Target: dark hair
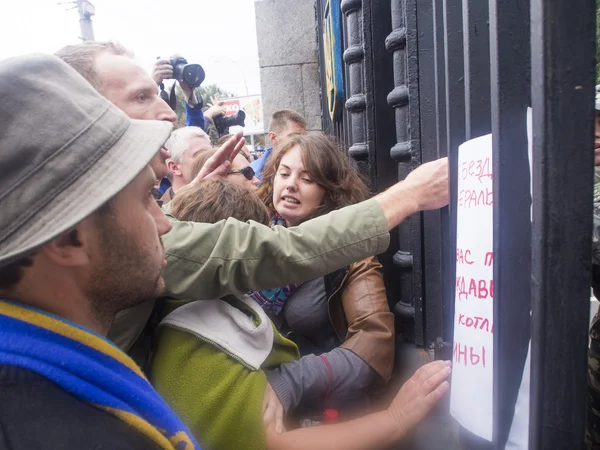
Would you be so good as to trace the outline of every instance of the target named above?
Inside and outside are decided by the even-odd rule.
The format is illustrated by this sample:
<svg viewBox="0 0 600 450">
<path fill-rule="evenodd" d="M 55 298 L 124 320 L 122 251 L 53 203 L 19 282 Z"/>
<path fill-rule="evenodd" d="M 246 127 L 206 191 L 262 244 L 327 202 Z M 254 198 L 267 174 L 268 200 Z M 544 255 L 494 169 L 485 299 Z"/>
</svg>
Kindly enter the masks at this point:
<svg viewBox="0 0 600 450">
<path fill-rule="evenodd" d="M 188 185 L 181 189 L 170 203 L 170 214 L 181 221 L 188 221 L 208 223 L 214 223 L 231 217 L 244 222 L 252 220 L 265 225 L 269 225 L 270 221 L 267 208 L 253 191 L 218 177 L 206 179 L 197 185 Z"/>
<path fill-rule="evenodd" d="M 281 133 L 284 129 L 290 122 L 294 123 L 305 130 L 307 129 L 307 123 L 305 118 L 298 113 L 292 110 L 284 110 L 286 109 L 277 111 L 272 115 L 269 127 L 269 131 L 276 133 Z"/>
<path fill-rule="evenodd" d="M 25 268 L 30 267 L 33 263 L 32 255 L 30 255 L 0 268 L 0 290 L 4 290 L 12 288 L 20 282 L 23 276 L 23 272 Z"/>
<path fill-rule="evenodd" d="M 323 215 L 334 210 L 366 200 L 369 196 L 369 191 L 364 181 L 345 152 L 322 133 L 311 133 L 307 134 L 296 134 L 283 141 L 278 152 L 274 158 L 268 162 L 264 170 L 263 181 L 258 193 L 259 197 L 268 205 L 272 205 L 273 199 L 273 185 L 275 177 L 283 156 L 295 147 L 299 147 L 302 152 L 302 161 L 312 180 L 325 190 L 323 203 L 315 216 Z"/>
</svg>

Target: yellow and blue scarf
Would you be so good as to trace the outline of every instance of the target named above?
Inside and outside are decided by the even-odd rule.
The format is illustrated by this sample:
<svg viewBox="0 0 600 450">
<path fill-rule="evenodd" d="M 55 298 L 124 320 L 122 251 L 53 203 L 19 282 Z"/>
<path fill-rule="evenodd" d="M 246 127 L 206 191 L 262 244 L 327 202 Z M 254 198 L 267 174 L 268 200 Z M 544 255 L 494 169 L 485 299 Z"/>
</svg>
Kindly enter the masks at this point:
<svg viewBox="0 0 600 450">
<path fill-rule="evenodd" d="M 112 343 L 99 335 L 64 319 L 42 311 L 0 299 L 0 364 L 16 366 L 32 371 L 52 381 L 74 396 L 111 414 L 130 425 L 165 450 L 200 450 L 199 446 L 185 425 L 167 405 L 149 383 L 133 360 Z"/>
</svg>

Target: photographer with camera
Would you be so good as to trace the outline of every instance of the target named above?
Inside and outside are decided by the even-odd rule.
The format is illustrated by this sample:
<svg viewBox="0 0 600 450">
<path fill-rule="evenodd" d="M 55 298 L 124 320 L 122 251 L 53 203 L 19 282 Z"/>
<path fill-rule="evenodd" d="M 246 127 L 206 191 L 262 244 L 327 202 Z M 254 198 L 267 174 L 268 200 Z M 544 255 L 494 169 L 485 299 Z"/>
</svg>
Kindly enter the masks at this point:
<svg viewBox="0 0 600 450">
<path fill-rule="evenodd" d="M 152 71 L 152 77 L 161 89 L 160 96 L 175 110 L 178 103 L 175 94 L 175 84 L 171 89 L 171 93 L 167 95 L 163 84 L 164 80 L 171 79 L 177 80 L 183 92 L 186 102 L 186 126 L 194 126 L 202 128 L 209 136 L 212 144 L 215 145 L 221 137 L 229 133 L 229 126 L 245 126 L 245 112 L 241 110 L 232 115 L 226 116 L 225 102 L 217 95 L 211 98 L 211 103 L 203 110 L 204 105 L 202 99 L 197 97 L 194 91 L 204 80 L 205 76 L 204 69 L 198 64 L 188 64 L 186 59 L 178 55 L 173 55 L 168 59 L 158 58 L 154 64 Z"/>
<path fill-rule="evenodd" d="M 164 80 L 173 79 L 177 80 L 183 92 L 186 103 L 186 126 L 196 126 L 201 128 L 206 131 L 205 116 L 204 117 L 202 98 L 198 99 L 194 91 L 204 80 L 205 76 L 204 71 L 200 65 L 196 64 L 187 64 L 187 60 L 181 56 L 174 55 L 170 59 L 160 58 L 155 61 L 152 71 L 152 77 L 156 84 L 161 87 L 161 96 L 171 107 L 174 111 L 176 108 L 176 99 L 174 93 L 174 85 L 171 91 L 171 95 L 166 94 L 163 84 Z"/>
</svg>

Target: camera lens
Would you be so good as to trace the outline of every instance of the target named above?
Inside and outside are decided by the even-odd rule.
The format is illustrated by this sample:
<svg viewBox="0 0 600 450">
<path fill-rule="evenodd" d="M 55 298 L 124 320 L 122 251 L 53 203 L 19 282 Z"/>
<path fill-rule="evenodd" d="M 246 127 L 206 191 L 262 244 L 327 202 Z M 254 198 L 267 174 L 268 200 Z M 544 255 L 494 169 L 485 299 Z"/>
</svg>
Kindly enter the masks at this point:
<svg viewBox="0 0 600 450">
<path fill-rule="evenodd" d="M 182 75 L 183 80 L 192 87 L 196 87 L 200 85 L 204 80 L 205 76 L 204 72 L 201 66 L 197 64 L 189 64 L 184 67 Z"/>
</svg>

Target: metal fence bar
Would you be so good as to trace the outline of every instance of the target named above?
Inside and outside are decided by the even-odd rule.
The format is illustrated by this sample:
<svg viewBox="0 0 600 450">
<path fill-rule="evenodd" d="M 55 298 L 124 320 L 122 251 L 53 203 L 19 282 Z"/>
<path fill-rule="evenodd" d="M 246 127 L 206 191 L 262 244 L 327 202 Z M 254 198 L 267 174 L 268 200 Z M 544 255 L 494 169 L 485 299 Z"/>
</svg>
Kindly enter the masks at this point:
<svg viewBox="0 0 600 450">
<path fill-rule="evenodd" d="M 375 160 L 375 167 L 373 171 L 376 175 L 372 185 L 374 192 L 380 192 L 386 189 L 398 181 L 396 166 L 391 159 L 389 149 L 396 143 L 394 114 L 387 101 L 388 94 L 394 86 L 394 58 L 385 47 L 385 43 L 390 31 L 393 27 L 390 15 L 390 0 L 370 0 L 370 14 L 371 20 L 370 31 L 371 45 L 365 47 L 371 51 L 365 56 L 366 68 L 370 70 L 368 77 L 369 83 L 366 90 L 373 100 L 373 108 L 368 108 L 368 113 L 372 115 L 372 122 L 373 148 L 371 152 Z"/>
<path fill-rule="evenodd" d="M 558 0 L 531 0 L 531 36 L 533 131 L 533 224 L 532 247 L 532 347 L 530 445 L 531 450 L 551 448 L 557 450 L 582 448 L 583 441 L 586 394 L 586 357 L 590 291 L 593 164 L 593 123 L 595 32 L 595 2 L 587 0 L 562 1 Z"/>
<path fill-rule="evenodd" d="M 421 150 L 419 110 L 420 99 L 419 78 L 419 63 L 418 54 L 420 33 L 425 30 L 418 29 L 417 10 L 417 0 L 405 0 L 405 6 L 407 33 L 407 61 L 409 92 L 409 113 L 410 125 L 409 129 L 413 150 L 409 166 L 411 171 L 420 165 L 422 156 Z M 422 214 L 410 216 L 409 223 L 411 238 L 411 250 L 413 262 L 412 279 L 412 301 L 417 312 L 415 316 L 415 343 L 420 346 L 426 345 L 424 333 L 425 326 L 424 313 L 423 290 L 423 246 L 422 223 Z"/>
<path fill-rule="evenodd" d="M 388 102 L 395 110 L 397 142 L 390 151 L 390 156 L 398 165 L 398 179 L 404 179 L 412 169 L 421 164 L 419 107 L 418 48 L 417 7 L 415 0 L 392 0 L 391 7 L 393 29 L 386 41 L 386 48 L 393 53 L 394 63 L 394 88 L 388 96 Z M 423 292 L 421 215 L 415 215 L 399 227 L 400 243 L 404 245 L 394 256 L 394 263 L 403 271 L 401 284 L 404 286 L 401 299 L 401 303 L 397 304 L 396 310 L 405 317 L 409 311 L 414 321 L 414 342 L 421 347 L 424 343 Z"/>
<path fill-rule="evenodd" d="M 362 0 L 342 0 L 341 5 L 342 13 L 346 16 L 345 25 L 347 47 L 343 54 L 343 59 L 346 65 L 346 81 L 348 89 L 348 97 L 345 106 L 349 113 L 350 141 L 349 154 L 358 161 L 364 161 L 368 159 L 369 149 L 367 138 L 366 111 L 366 96 L 364 90 L 364 65 L 365 53 L 363 35 L 363 28 L 364 24 L 361 14 L 364 6 Z"/>
<path fill-rule="evenodd" d="M 436 135 L 437 150 L 440 157 L 448 155 L 448 148 L 446 112 L 446 74 L 444 12 L 443 0 L 432 0 L 434 42 L 435 98 Z M 440 212 L 441 220 L 441 232 L 442 258 L 443 302 L 445 306 L 444 329 L 443 341 L 452 341 L 454 313 L 454 299 L 453 288 L 455 284 L 455 278 L 451 273 L 456 257 L 456 250 L 452 243 L 450 208 L 445 208 Z"/>
<path fill-rule="evenodd" d="M 396 143 L 390 150 L 390 157 L 396 164 L 397 179 L 402 180 L 410 173 L 413 154 L 413 143 L 411 136 L 409 81 L 407 38 L 406 8 L 407 0 L 391 0 L 391 8 L 392 30 L 385 40 L 385 47 L 393 56 L 394 89 L 387 95 L 387 101 L 390 107 L 394 108 L 396 139 Z M 400 298 L 395 307 L 395 313 L 403 321 L 403 331 L 405 339 L 411 340 L 420 343 L 422 334 L 416 330 L 416 306 L 413 300 L 413 254 L 411 250 L 411 229 L 409 220 L 398 226 L 398 238 L 400 247 L 393 257 L 393 262 L 397 269 L 397 279 L 399 283 Z"/>
<path fill-rule="evenodd" d="M 504 449 L 514 414 L 514 408 L 522 376 L 524 363 L 528 349 L 530 321 L 531 227 L 530 210 L 531 205 L 527 129 L 527 110 L 530 94 L 530 52 L 528 43 L 530 36 L 529 1 L 517 0 L 489 0 L 491 67 L 491 107 L 493 142 L 494 245 L 494 448 L 498 450 Z"/>
<path fill-rule="evenodd" d="M 443 0 L 444 47 L 445 71 L 446 117 L 447 146 L 449 161 L 450 180 L 449 233 L 448 241 L 452 258 L 444 269 L 452 278 L 452 284 L 449 288 L 451 293 L 451 301 L 454 305 L 456 263 L 457 199 L 458 148 L 466 139 L 465 87 L 463 26 L 462 3 L 451 0 Z M 460 426 L 459 437 L 461 447 L 466 450 L 481 450 L 489 448 L 484 440 L 474 435 Z"/>
<path fill-rule="evenodd" d="M 396 117 L 396 133 L 397 141 L 390 151 L 391 158 L 397 163 L 410 162 L 412 155 L 412 143 L 410 134 L 409 107 L 409 91 L 407 45 L 406 4 L 406 0 L 391 0 L 391 6 L 392 30 L 386 39 L 385 44 L 386 49 L 393 54 L 394 78 L 394 89 L 389 93 L 387 100 L 390 107 L 394 108 L 394 113 Z"/>
<path fill-rule="evenodd" d="M 445 112 L 446 147 L 449 160 L 450 183 L 449 225 L 447 231 L 447 252 L 449 253 L 444 270 L 452 280 L 448 287 L 453 316 L 454 306 L 454 296 L 456 257 L 456 210 L 457 198 L 458 146 L 465 141 L 464 66 L 464 60 L 462 31 L 462 8 L 460 3 L 449 0 L 442 0 L 444 44 Z M 453 322 L 453 317 L 449 319 Z"/>
<path fill-rule="evenodd" d="M 435 48 L 435 31 L 433 6 L 431 0 L 417 0 L 417 12 L 418 30 L 420 28 L 418 53 L 419 67 L 419 111 L 421 154 L 422 163 L 439 158 L 436 136 L 437 131 L 436 122 L 436 105 Z M 444 340 L 444 290 L 442 274 L 442 238 L 441 215 L 439 211 L 423 213 L 423 266 L 425 334 L 425 344 L 430 345 L 438 339 Z"/>
<path fill-rule="evenodd" d="M 467 140 L 491 133 L 490 110 L 490 64 L 489 21 L 488 2 L 480 0 L 462 0 L 464 58 L 464 73 L 465 79 L 464 83 L 465 103 L 465 132 Z"/>
</svg>

